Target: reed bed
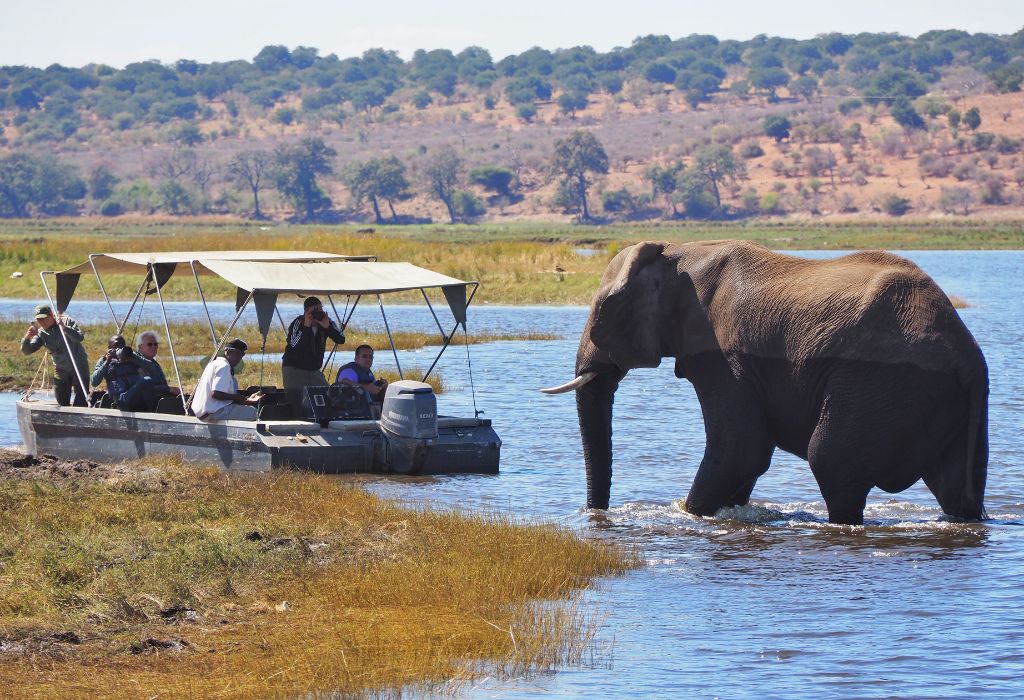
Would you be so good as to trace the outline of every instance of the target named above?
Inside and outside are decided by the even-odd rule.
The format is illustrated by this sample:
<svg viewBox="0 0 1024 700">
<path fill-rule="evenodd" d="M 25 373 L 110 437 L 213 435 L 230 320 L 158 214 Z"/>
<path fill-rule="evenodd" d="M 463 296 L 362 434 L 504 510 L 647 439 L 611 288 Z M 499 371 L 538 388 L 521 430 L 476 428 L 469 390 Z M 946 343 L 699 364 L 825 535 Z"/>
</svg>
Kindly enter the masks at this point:
<svg viewBox="0 0 1024 700">
<path fill-rule="evenodd" d="M 517 673 L 578 661 L 590 648 L 597 623 L 580 601 L 580 593 L 599 576 L 622 573 L 641 564 L 637 554 L 587 540 L 556 526 L 524 524 L 511 515 L 400 507 L 328 477 L 288 472 L 243 477 L 169 460 L 136 462 L 108 467 L 86 464 L 25 466 L 22 458 L 7 452 L 0 475 L 0 687 L 19 697 L 333 697 L 429 688 L 486 674 Z"/>
<path fill-rule="evenodd" d="M 87 228 L 69 225 L 55 229 L 0 229 L 0 296 L 36 298 L 41 295 L 38 271 L 66 269 L 85 261 L 90 253 L 109 251 L 126 252 L 146 252 L 158 250 L 311 250 L 352 255 L 376 255 L 380 261 L 407 261 L 465 281 L 478 281 L 482 285 L 473 303 L 530 303 L 563 304 L 588 302 L 607 261 L 603 256 L 579 256 L 571 241 L 553 243 L 546 241 L 497 241 L 468 244 L 461 240 L 426 241 L 402 236 L 357 234 L 346 228 L 308 227 L 284 227 L 265 232 L 252 228 L 210 228 L 199 225 L 160 229 L 161 234 L 128 235 L 91 233 Z M 133 299 L 143 275 L 104 277 L 104 285 L 110 297 Z M 165 298 L 175 300 L 197 298 L 195 283 L 189 274 L 172 277 L 164 292 Z M 210 299 L 234 300 L 235 289 L 226 282 L 212 277 L 202 279 L 204 292 Z M 98 284 L 91 275 L 83 275 L 76 295 L 80 298 L 101 298 Z M 388 295 L 387 303 L 423 303 L 419 292 L 407 295 Z M 14 231 L 38 234 L 18 237 Z M 132 231 L 148 231 L 144 226 Z"/>
<path fill-rule="evenodd" d="M 61 270 L 83 262 L 89 253 L 119 251 L 264 249 L 273 250 L 312 250 L 355 255 L 375 254 L 381 261 L 408 261 L 457 278 L 482 283 L 475 303 L 534 304 L 588 304 L 610 257 L 623 246 L 641 240 L 691 241 L 733 238 L 755 241 L 773 249 L 1018 249 L 1024 247 L 1024 229 L 1018 221 L 888 222 L 644 222 L 583 226 L 552 222 L 515 222 L 510 224 L 382 226 L 369 233 L 352 225 L 324 226 L 257 225 L 240 222 L 192 220 L 121 220 L 54 219 L 35 221 L 8 221 L 0 225 L 0 296 L 39 299 L 39 270 Z M 103 283 L 114 298 L 133 298 L 142 277 L 112 276 Z M 193 299 L 197 296 L 193 280 L 174 277 L 165 291 L 168 299 Z M 226 282 L 213 278 L 204 281 L 204 290 L 212 299 L 233 300 L 235 291 Z M 77 293 L 80 298 L 100 298 L 96 280 L 84 275 Z M 387 301 L 421 302 L 417 294 L 391 298 Z"/>
<path fill-rule="evenodd" d="M 26 389 L 42 363 L 46 372 L 52 374 L 50 361 L 43 363 L 44 351 L 28 356 L 21 355 L 20 346 L 29 321 L 0 321 L 0 390 Z M 237 373 L 240 386 L 269 385 L 282 386 L 281 367 L 277 357 L 284 351 L 284 338 L 279 328 L 269 334 L 267 346 L 261 349 L 259 331 L 253 323 L 235 327 L 231 334 L 248 341 L 250 355 L 261 351 L 272 356 L 262 363 L 250 357 Z M 204 361 L 214 350 L 208 324 L 200 322 L 171 323 L 171 332 L 184 386 L 188 389 L 197 381 L 204 365 Z M 346 344 L 338 346 L 331 363 L 334 371 L 352 359 L 355 348 L 362 344 L 369 344 L 385 354 L 390 347 L 387 336 L 350 326 L 346 331 Z M 518 341 L 551 340 L 554 336 L 542 333 L 482 333 L 456 337 L 452 344 L 476 344 L 509 340 Z M 91 362 L 95 362 L 105 353 L 108 339 L 114 330 L 110 324 L 83 324 L 86 335 L 85 346 Z M 443 341 L 440 335 L 415 332 L 392 332 L 398 350 L 418 349 L 429 345 L 440 345 Z M 176 382 L 166 339 L 161 346 L 158 358 L 170 383 Z M 134 339 L 142 330 L 155 329 L 163 336 L 163 329 L 150 324 L 143 327 L 127 327 L 125 337 L 134 348 Z M 419 380 L 427 367 L 402 366 L 406 377 Z M 427 380 L 439 394 L 446 388 L 437 369 Z M 374 373 L 392 382 L 398 378 L 397 372 L 381 370 Z M 25 314 L 30 315 L 31 307 L 27 305 Z"/>
</svg>

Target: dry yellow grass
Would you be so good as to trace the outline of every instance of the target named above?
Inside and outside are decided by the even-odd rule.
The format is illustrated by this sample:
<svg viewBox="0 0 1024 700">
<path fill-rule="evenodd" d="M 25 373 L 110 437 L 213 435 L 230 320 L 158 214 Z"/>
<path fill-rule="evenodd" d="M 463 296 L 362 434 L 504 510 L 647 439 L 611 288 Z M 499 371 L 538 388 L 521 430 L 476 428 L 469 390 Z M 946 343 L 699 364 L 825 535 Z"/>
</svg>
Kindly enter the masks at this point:
<svg viewBox="0 0 1024 700">
<path fill-rule="evenodd" d="M 73 477 L 21 478 L 9 455 L 0 476 L 0 649 L 0 685 L 8 696 L 42 698 L 93 697 L 285 697 L 354 694 L 444 683 L 484 673 L 516 673 L 580 659 L 595 629 L 579 602 L 578 593 L 596 576 L 622 572 L 639 564 L 635 555 L 591 542 L 553 526 L 520 524 L 508 516 L 405 509 L 323 476 L 289 473 L 242 477 L 170 463 L 91 467 L 95 478 Z"/>
</svg>

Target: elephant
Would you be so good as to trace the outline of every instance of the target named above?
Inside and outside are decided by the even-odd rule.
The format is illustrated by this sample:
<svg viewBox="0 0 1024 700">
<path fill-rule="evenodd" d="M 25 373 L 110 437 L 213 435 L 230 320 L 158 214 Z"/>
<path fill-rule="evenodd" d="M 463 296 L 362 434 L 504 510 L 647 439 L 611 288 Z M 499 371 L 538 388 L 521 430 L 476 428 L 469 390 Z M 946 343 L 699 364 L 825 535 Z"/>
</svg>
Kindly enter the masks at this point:
<svg viewBox="0 0 1024 700">
<path fill-rule="evenodd" d="M 658 367 L 664 357 L 675 359 L 675 377 L 691 381 L 703 414 L 706 448 L 685 502 L 685 510 L 699 516 L 712 516 L 722 507 L 747 504 L 757 479 L 767 471 L 776 447 L 808 462 L 833 523 L 861 525 L 868 492 L 875 486 L 893 494 L 906 489 L 922 478 L 946 515 L 965 520 L 983 519 L 988 456 L 988 372 L 983 353 L 943 291 L 914 263 L 887 252 L 863 251 L 830 260 L 812 260 L 781 254 L 746 241 L 711 241 L 681 244 L 644 242 L 624 248 L 610 261 L 592 303 L 577 353 L 575 379 L 546 393 L 575 392 L 586 469 L 588 509 L 608 509 L 612 474 L 612 421 L 614 393 L 630 368 Z"/>
</svg>

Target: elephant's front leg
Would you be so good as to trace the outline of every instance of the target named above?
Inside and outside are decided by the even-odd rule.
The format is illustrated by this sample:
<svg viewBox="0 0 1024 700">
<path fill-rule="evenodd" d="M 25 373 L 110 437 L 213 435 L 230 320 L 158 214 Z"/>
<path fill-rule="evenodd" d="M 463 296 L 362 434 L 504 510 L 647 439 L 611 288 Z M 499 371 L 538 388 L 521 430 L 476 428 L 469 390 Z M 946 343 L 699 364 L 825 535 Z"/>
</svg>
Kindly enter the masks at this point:
<svg viewBox="0 0 1024 700">
<path fill-rule="evenodd" d="M 733 406 L 704 408 L 707 441 L 705 453 L 686 500 L 686 510 L 694 515 L 711 516 L 722 507 L 746 504 L 758 478 L 768 470 L 774 449 L 765 420 L 756 404 L 740 402 Z"/>
</svg>

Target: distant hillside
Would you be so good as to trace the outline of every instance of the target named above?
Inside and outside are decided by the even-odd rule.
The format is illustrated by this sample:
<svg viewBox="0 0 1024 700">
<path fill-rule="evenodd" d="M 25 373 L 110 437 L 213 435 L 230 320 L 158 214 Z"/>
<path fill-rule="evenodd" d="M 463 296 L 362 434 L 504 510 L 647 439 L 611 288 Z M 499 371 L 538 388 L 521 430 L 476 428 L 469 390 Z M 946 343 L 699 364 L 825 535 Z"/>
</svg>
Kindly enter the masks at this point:
<svg viewBox="0 0 1024 700">
<path fill-rule="evenodd" d="M 398 221 L 591 217 L 601 219 L 792 217 L 888 215 L 1019 217 L 1024 209 L 1024 169 L 1020 138 L 1024 131 L 1024 30 L 1004 37 L 947 30 L 912 38 L 893 34 L 828 34 L 806 41 L 760 36 L 746 42 L 720 41 L 712 36 L 647 36 L 604 54 L 585 46 L 552 51 L 536 48 L 495 62 L 485 49 L 417 51 L 409 62 L 381 48 L 345 60 L 307 47 L 267 46 L 251 61 L 203 64 L 185 59 L 170 65 L 137 62 L 119 70 L 104 65 L 0 68 L 0 217 L 64 215 L 255 215 L 296 219 Z"/>
</svg>

